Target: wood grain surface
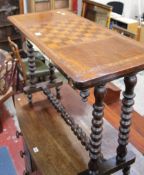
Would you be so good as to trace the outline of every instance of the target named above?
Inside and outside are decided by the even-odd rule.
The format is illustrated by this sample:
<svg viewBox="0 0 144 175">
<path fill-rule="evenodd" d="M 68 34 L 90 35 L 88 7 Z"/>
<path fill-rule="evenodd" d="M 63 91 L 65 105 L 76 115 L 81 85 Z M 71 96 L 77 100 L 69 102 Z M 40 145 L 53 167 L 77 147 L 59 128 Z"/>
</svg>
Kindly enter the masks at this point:
<svg viewBox="0 0 144 175">
<path fill-rule="evenodd" d="M 18 95 L 16 98 L 16 104 L 17 114 L 20 124 L 24 139 L 33 158 L 38 168 L 43 175 L 75 175 L 87 168 L 87 164 L 89 160 L 89 156 L 85 149 L 73 134 L 70 129 L 62 118 L 48 101 L 45 96 L 40 93 L 35 93 L 34 96 L 33 106 L 28 105 L 26 96 L 23 94 Z M 90 131 L 92 116 L 92 106 L 86 103 L 82 102 L 80 96 L 72 89 L 67 85 L 65 85 L 61 88 L 62 102 L 66 109 L 71 115 L 76 122 L 82 127 L 85 132 L 89 135 L 91 131 Z M 104 119 L 104 129 L 102 147 L 102 151 L 105 158 L 110 158 L 116 154 L 117 142 L 118 136 L 116 130 Z M 132 150 L 136 155 L 136 163 L 132 165 L 131 175 L 142 175 L 144 170 L 143 164 L 144 160 L 143 156 L 129 143 L 129 150 Z M 113 116 L 113 118 L 117 118 L 116 114 L 105 105 L 105 116 L 108 117 Z M 36 154 L 33 150 L 34 147 L 37 147 L 39 151 Z M 117 175 L 121 175 L 121 171 L 114 174 Z"/>
<path fill-rule="evenodd" d="M 53 11 L 13 16 L 8 18 L 16 27 L 45 53 L 53 62 L 67 77 L 72 79 L 77 88 L 82 89 L 94 86 L 96 83 L 100 83 L 112 80 L 130 73 L 139 71 L 144 69 L 144 46 L 137 42 L 125 37 L 120 35 L 115 32 L 105 28 L 95 23 L 64 10 L 55 10 Z"/>
</svg>

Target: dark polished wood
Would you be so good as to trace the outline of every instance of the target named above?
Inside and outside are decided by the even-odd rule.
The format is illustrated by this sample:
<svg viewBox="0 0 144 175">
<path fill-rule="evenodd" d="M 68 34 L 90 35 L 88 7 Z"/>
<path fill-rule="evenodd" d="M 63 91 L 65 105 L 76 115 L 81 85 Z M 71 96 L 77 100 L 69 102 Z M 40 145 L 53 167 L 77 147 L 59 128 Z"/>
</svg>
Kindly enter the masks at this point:
<svg viewBox="0 0 144 175">
<path fill-rule="evenodd" d="M 36 66 L 34 52 L 33 45 L 29 42 L 27 42 L 28 54 L 29 58 L 28 62 L 29 64 L 28 63 L 30 75 L 30 88 L 33 88 L 31 89 L 35 88 L 36 84 L 35 83 L 35 78 L 36 78 L 34 74 L 35 74 Z"/>
<path fill-rule="evenodd" d="M 126 147 L 128 143 L 129 135 L 130 131 L 131 119 L 131 114 L 133 110 L 132 105 L 133 107 L 134 102 L 134 98 L 135 96 L 134 92 L 134 88 L 137 82 L 137 80 L 136 75 L 132 75 L 124 78 L 125 86 L 125 92 L 123 94 L 124 97 L 122 101 L 123 105 L 122 107 L 122 111 L 120 124 L 119 133 L 119 137 L 118 141 L 119 145 L 117 149 L 117 162 L 124 162 L 126 158 L 127 152 L 127 147 Z M 123 169 L 123 174 L 125 175 L 129 175 L 130 173 L 130 166 L 128 166 Z"/>
<path fill-rule="evenodd" d="M 40 92 L 34 94 L 33 106 L 29 106 L 27 103 L 27 99 L 25 95 L 21 94 L 17 96 L 16 105 L 17 113 L 24 139 L 30 153 L 38 169 L 41 171 L 42 175 L 72 175 L 77 174 L 87 168 L 87 164 L 89 160 L 88 155 L 84 147 L 80 144 L 76 137 L 65 123 L 62 118 L 53 107 L 42 93 Z M 93 108 L 88 104 L 82 102 L 78 94 L 71 88 L 67 86 L 63 86 L 61 89 L 61 102 L 65 108 L 69 113 L 77 124 L 79 124 L 85 132 L 89 135 L 91 131 L 90 128 L 91 127 L 92 113 Z M 105 163 L 107 168 L 113 166 L 116 159 L 114 156 L 115 155 L 113 150 L 115 150 L 117 146 L 117 133 L 114 128 L 109 125 L 105 119 L 104 121 L 104 129 L 102 149 L 104 153 L 105 158 L 109 160 L 109 166 L 107 165 L 108 161 L 104 161 L 101 167 L 104 173 L 106 169 L 102 168 Z M 136 153 L 137 157 L 136 164 L 133 165 L 131 175 L 140 175 L 144 171 L 144 167 L 140 165 L 142 165 L 144 160 L 136 150 L 132 146 L 131 149 Z M 106 116 L 111 115 L 117 117 L 106 105 L 104 111 Z M 38 148 L 39 152 L 35 153 L 33 150 L 34 146 Z M 134 155 L 130 153 L 127 157 L 128 159 Z M 119 164 L 119 167 L 124 165 L 123 162 Z M 121 175 L 121 172 L 117 172 L 116 175 Z M 71 101 L 67 100 L 68 96 Z M 131 162 L 131 161 L 128 161 L 128 165 Z M 55 93 L 55 90 L 52 91 Z"/>
<path fill-rule="evenodd" d="M 54 11 L 45 12 L 41 13 L 20 15 L 9 17 L 9 20 L 26 36 L 43 51 L 64 74 L 69 78 L 71 78 L 77 88 L 81 89 L 85 89 L 93 86 L 97 83 L 108 81 L 124 76 L 125 74 L 143 70 L 144 66 L 144 46 L 139 43 L 100 26 L 90 21 L 66 11 L 62 10 L 56 10 Z"/>
<path fill-rule="evenodd" d="M 130 136 L 129 140 L 136 148 L 137 149 L 143 154 L 144 154 L 144 117 L 139 114 L 135 111 L 133 111 L 132 122 Z M 116 96 L 112 96 L 112 94 L 110 94 L 110 99 L 107 101 L 104 102 L 107 104 L 105 107 L 108 112 L 109 110 L 109 114 L 108 114 L 104 116 L 107 121 L 115 128 L 118 130 L 119 128 L 120 117 L 121 111 L 121 105 L 122 103 L 120 99 L 118 97 L 114 102 L 113 99 Z M 88 101 L 91 105 L 93 104 L 95 100 L 94 97 L 93 93 L 93 89 L 90 90 L 90 95 Z M 110 112 L 112 109 L 113 113 L 111 116 Z M 109 96 L 109 94 L 106 94 L 107 99 Z M 111 104 L 111 100 L 112 98 L 112 102 Z"/>
<path fill-rule="evenodd" d="M 35 82 L 35 78 L 36 78 L 34 74 L 36 69 L 35 59 L 34 54 L 34 50 L 32 44 L 29 42 L 27 42 L 28 54 L 29 58 L 28 63 L 30 75 L 30 89 L 35 89 L 36 83 Z M 32 93 L 28 92 L 27 95 L 29 103 L 30 104 L 32 104 Z"/>
<path fill-rule="evenodd" d="M 55 69 L 54 65 L 50 62 L 49 64 L 50 74 L 50 78 L 49 78 L 51 83 L 54 83 L 56 79 L 55 70 Z M 57 98 L 60 99 L 60 87 L 57 86 L 56 88 Z"/>
<path fill-rule="evenodd" d="M 93 113 L 92 125 L 91 129 L 91 133 L 90 138 L 91 136 L 90 143 L 90 149 L 89 153 L 90 157 L 89 168 L 89 174 L 99 174 L 99 164 L 102 160 L 103 162 L 103 157 L 101 152 L 102 136 L 103 124 L 104 106 L 104 98 L 106 90 L 105 86 L 103 85 L 99 85 L 101 86 L 96 86 L 94 90 L 95 102 L 93 106 L 94 109 L 92 115 Z"/>
<path fill-rule="evenodd" d="M 18 44 L 21 49 L 22 46 L 22 40 L 20 34 L 17 29 L 12 26 L 7 19 L 8 16 L 14 15 L 18 14 L 23 13 L 24 9 L 22 5 L 23 0 L 7 0 L 3 1 L 1 0 L 0 3 L 0 48 L 8 51 L 10 50 L 9 48 L 7 36 L 11 36 L 12 40 L 13 40 Z"/>
<path fill-rule="evenodd" d="M 98 174 L 107 174 L 113 173 L 123 168 L 124 175 L 128 174 L 130 165 L 135 161 L 135 157 L 130 154 L 126 154 L 126 145 L 128 142 L 128 135 L 123 133 L 123 130 L 129 130 L 130 126 L 129 125 L 131 109 L 133 99 L 132 91 L 134 84 L 129 80 L 126 84 L 126 93 L 124 93 L 125 98 L 123 99 L 129 101 L 124 103 L 122 110 L 126 108 L 128 111 L 127 117 L 123 111 L 121 127 L 122 130 L 119 135 L 119 146 L 117 150 L 117 157 L 114 157 L 114 164 L 111 164 L 111 159 L 104 160 L 101 152 L 102 130 L 103 105 L 105 90 L 103 86 L 107 82 L 123 76 L 128 77 L 128 75 L 132 74 L 144 69 L 144 47 L 140 44 L 106 29 L 87 20 L 77 16 L 69 12 L 61 10 L 59 11 L 55 10 L 55 11 L 33 14 L 15 16 L 8 19 L 35 44 L 49 57 L 57 68 L 69 79 L 75 87 L 81 90 L 85 90 L 95 85 L 95 95 L 96 101 L 94 105 L 92 124 L 91 129 L 89 153 L 90 154 L 89 169 L 88 173 L 93 175 Z M 43 88 L 44 93 L 47 94 L 48 98 L 54 107 L 60 112 L 62 117 L 71 128 L 74 133 L 82 143 L 87 143 L 85 140 L 86 133 L 83 127 L 79 126 L 79 123 L 74 122 L 57 98 L 52 95 L 49 89 Z M 56 157 L 62 156 L 59 149 L 57 147 Z M 110 165 L 105 169 L 105 163 Z M 124 157 L 123 155 L 121 150 L 124 150 Z M 53 143 L 53 147 L 57 146 Z M 119 161 L 121 157 L 123 161 Z M 124 145 L 122 139 L 124 138 Z M 129 84 L 129 88 L 127 84 Z M 72 103 L 71 98 L 70 101 Z M 87 146 L 87 144 L 83 144 Z"/>
<path fill-rule="evenodd" d="M 103 161 L 104 162 L 99 162 L 97 166 L 98 166 L 98 170 L 97 172 L 95 171 L 96 172 L 91 172 L 88 170 L 85 171 L 81 173 L 78 174 L 81 175 L 109 175 L 114 173 L 122 169 L 124 168 L 122 167 L 126 167 L 125 170 L 127 170 L 127 166 L 128 167 L 135 162 L 135 154 L 132 153 L 134 152 L 128 152 L 127 157 L 126 155 L 126 160 L 125 162 L 121 162 L 117 163 L 116 158 L 117 157 L 112 157 L 111 159 Z"/>
<path fill-rule="evenodd" d="M 59 112 L 66 123 L 68 125 L 69 125 L 75 136 L 76 135 L 78 139 L 78 141 L 79 139 L 81 143 L 84 147 L 85 145 L 86 150 L 89 150 L 90 149 L 89 138 L 80 126 L 75 122 L 70 114 L 66 111 L 64 106 L 62 104 L 51 92 L 51 91 L 46 88 L 44 88 L 43 91 L 46 96 L 47 94 L 48 99 L 53 105 L 58 112 Z"/>
<path fill-rule="evenodd" d="M 90 94 L 89 89 L 84 89 L 86 90 L 81 90 L 80 93 L 81 98 L 82 96 L 82 101 L 85 102 L 87 101 Z"/>
</svg>

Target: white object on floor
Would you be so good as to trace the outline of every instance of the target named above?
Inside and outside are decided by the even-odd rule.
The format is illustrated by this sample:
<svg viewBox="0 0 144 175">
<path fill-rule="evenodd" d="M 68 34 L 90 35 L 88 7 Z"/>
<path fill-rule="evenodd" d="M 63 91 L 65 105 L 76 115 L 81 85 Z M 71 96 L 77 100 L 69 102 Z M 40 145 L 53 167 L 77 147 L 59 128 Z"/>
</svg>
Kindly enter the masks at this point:
<svg viewBox="0 0 144 175">
<path fill-rule="evenodd" d="M 4 103 L 6 108 L 8 111 L 13 117 L 14 122 L 17 130 L 20 131 L 20 129 L 17 117 L 16 112 L 16 110 L 13 103 L 12 97 L 10 98 Z"/>
</svg>

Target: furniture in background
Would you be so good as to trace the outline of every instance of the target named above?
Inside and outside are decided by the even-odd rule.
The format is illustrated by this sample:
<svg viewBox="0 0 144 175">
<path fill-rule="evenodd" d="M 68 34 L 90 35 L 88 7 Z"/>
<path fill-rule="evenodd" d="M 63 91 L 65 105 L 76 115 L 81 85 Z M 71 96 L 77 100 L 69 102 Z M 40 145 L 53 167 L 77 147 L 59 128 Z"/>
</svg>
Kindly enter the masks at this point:
<svg viewBox="0 0 144 175">
<path fill-rule="evenodd" d="M 7 18 L 9 15 L 13 15 L 21 13 L 23 13 L 23 0 L 0 0 L 0 48 L 8 51 L 9 49 L 9 47 L 7 37 L 10 35 L 14 41 L 18 44 L 20 48 L 22 47 L 21 44 L 22 44 L 21 41 L 21 36 L 16 28 L 9 23 L 7 19 Z"/>
<path fill-rule="evenodd" d="M 46 107 L 52 112 L 50 112 L 51 123 L 42 120 L 42 122 L 45 126 L 49 125 L 51 132 L 48 136 L 50 140 L 48 149 L 45 155 L 49 158 L 46 166 L 50 167 L 49 175 L 54 173 L 59 174 L 75 174 L 85 169 L 87 169 L 79 174 L 83 175 L 94 174 L 112 174 L 122 169 L 124 175 L 129 174 L 131 165 L 135 162 L 135 155 L 127 149 L 128 142 L 130 131 L 132 109 L 134 102 L 134 88 L 137 82 L 136 73 L 144 69 L 144 47 L 135 41 L 117 34 L 105 28 L 90 21 L 73 14 L 67 11 L 61 10 L 49 12 L 30 14 L 9 17 L 9 20 L 31 41 L 43 52 L 48 56 L 59 70 L 64 74 L 66 78 L 71 80 L 72 85 L 77 89 L 87 92 L 87 89 L 94 87 L 94 92 L 95 102 L 92 108 L 91 114 L 91 121 L 87 121 L 88 117 L 84 119 L 83 114 L 87 114 L 86 111 L 82 112 L 81 106 L 77 105 L 81 116 L 78 117 L 74 107 L 73 109 L 76 116 L 72 116 L 66 109 L 61 101 L 57 99 L 51 90 L 47 87 L 43 88 L 43 92 L 47 97 L 51 105 Z M 101 147 L 103 131 L 104 103 L 103 104 L 106 91 L 105 85 L 111 81 L 119 78 L 124 77 L 125 90 L 124 90 L 123 95 L 121 117 L 118 139 L 118 145 L 115 156 L 111 158 L 105 159 L 103 155 Z M 68 145 L 66 150 L 75 146 L 75 142 L 66 142 L 67 141 L 68 136 L 64 130 L 68 130 L 68 126 L 81 143 L 82 149 L 77 150 L 76 154 L 69 150 L 66 155 L 63 151 L 66 147 L 62 147 L 63 141 Z M 73 161 L 68 161 L 68 165 L 67 163 L 68 157 L 73 157 L 74 155 L 78 161 L 76 165 L 80 165 L 80 161 L 89 160 L 86 167 L 86 162 L 82 167 L 72 166 Z M 62 117 L 57 119 L 61 122 L 56 122 L 56 109 Z M 33 154 L 36 161 L 36 156 L 44 149 L 40 148 L 36 149 L 37 155 Z M 80 150 L 85 152 L 88 151 L 87 158 L 83 157 L 84 154 L 79 154 Z M 35 71 L 35 60 L 30 59 L 30 62 L 34 65 L 33 68 Z M 73 101 L 71 97 L 67 96 L 71 100 L 67 100 L 69 106 Z M 34 117 L 31 118 L 26 124 L 35 121 Z M 39 130 L 34 130 L 40 138 L 41 136 Z M 29 136 L 25 134 L 25 138 L 29 137 L 33 138 L 33 133 L 31 136 L 29 131 Z M 37 166 L 41 167 L 42 163 L 37 160 Z M 43 34 L 39 36 L 34 34 L 38 31 Z M 64 163 L 64 169 L 61 165 L 61 159 Z M 65 88 L 64 92 L 68 92 L 68 88 Z M 27 126 L 28 131 L 33 129 Z M 60 130 L 60 134 L 57 135 L 57 130 Z M 45 147 L 45 142 L 43 139 L 43 144 Z M 39 129 L 43 128 L 41 124 Z M 33 150 L 34 146 L 29 149 Z M 30 116 L 34 116 L 32 112 Z M 64 120 L 67 125 L 64 125 Z M 52 14 L 53 18 L 50 18 Z M 55 133 L 57 137 L 54 137 Z"/>
<path fill-rule="evenodd" d="M 18 72 L 18 77 L 17 86 L 21 85 L 20 84 L 20 77 L 22 77 L 23 83 L 24 84 L 23 87 L 24 91 L 27 95 L 29 103 L 31 104 L 32 102 L 32 93 L 36 92 L 36 91 L 40 90 L 39 87 L 35 88 L 29 88 L 28 84 L 29 84 L 31 74 L 30 73 L 29 68 L 28 57 L 26 58 L 21 58 L 20 51 L 16 43 L 15 43 L 8 37 L 9 44 L 14 58 L 18 60 L 18 66 L 17 64 Z M 35 60 L 36 69 L 34 73 L 33 74 L 33 80 L 35 84 L 41 83 L 45 85 L 42 86 L 46 86 L 44 82 L 47 82 L 49 80 L 50 72 L 49 68 L 45 63 L 43 60 L 43 56 L 42 59 L 36 57 Z M 29 48 L 31 53 L 32 51 L 32 46 L 29 41 L 28 44 L 28 50 Z M 50 65 L 52 68 L 53 69 L 52 65 L 50 63 Z M 57 95 L 59 96 L 59 91 Z M 58 91 L 57 87 L 56 90 Z M 31 56 L 33 55 L 28 55 Z"/>
<path fill-rule="evenodd" d="M 104 26 L 105 27 L 107 26 L 109 28 L 110 15 L 112 8 L 109 7 L 99 3 L 92 1 L 87 1 L 83 0 L 82 12 L 82 16 L 83 16 L 88 19 L 90 19 L 90 20 L 95 22 L 96 20 L 96 23 L 100 23 L 101 25 L 101 22 Z M 105 88 L 107 88 L 107 92 L 108 92 L 105 98 L 105 102 L 108 104 L 109 103 L 113 103 L 113 102 L 118 100 L 120 96 L 120 89 L 119 89 L 112 83 L 108 83 L 107 87 Z M 99 9 L 106 9 L 104 13 L 104 14 L 99 13 Z M 93 8 L 94 10 L 96 6 L 96 11 L 93 15 L 92 17 L 92 13 L 91 15 Z M 99 21 L 97 21 L 96 17 L 94 17 L 98 15 L 100 15 Z M 103 15 L 106 15 L 106 19 L 103 19 Z M 112 96 L 116 98 L 114 98 L 108 99 Z M 79 93 L 82 94 L 82 93 L 83 92 Z"/>
<path fill-rule="evenodd" d="M 40 92 L 34 95 L 35 102 L 31 108 L 27 103 L 27 100 L 24 94 L 19 94 L 16 99 L 21 99 L 20 101 L 16 100 L 16 107 L 19 124 L 21 129 L 21 133 L 17 133 L 17 137 L 23 139 L 24 147 L 20 153 L 21 156 L 25 162 L 25 168 L 24 175 L 31 174 L 54 175 L 76 175 L 83 169 L 87 166 L 87 162 L 89 161 L 88 154 L 69 128 L 65 123 L 62 118 L 53 107 L 50 103 Z M 74 91 L 70 86 L 66 84 L 61 87 L 61 94 L 62 98 L 61 101 L 67 111 L 69 111 L 74 120 L 78 121 L 79 125 L 86 129 L 87 135 L 89 135 L 90 131 L 92 115 L 92 106 L 87 102 L 83 103 L 79 94 Z M 104 119 L 103 151 L 104 149 L 106 154 L 109 158 L 113 154 L 113 150 L 115 150 L 117 146 L 117 131 Z M 136 154 L 137 158 L 136 164 L 132 166 L 132 172 L 136 172 L 140 175 L 142 171 L 143 167 L 144 157 L 140 154 Z M 105 118 L 113 116 L 114 120 L 120 117 L 114 113 L 113 109 L 110 109 L 105 103 Z M 133 147 L 136 152 L 137 153 L 139 152 Z M 70 103 L 68 102 L 68 98 L 70 99 Z M 40 173 L 37 172 L 38 170 L 42 172 Z M 35 171 L 38 173 L 34 173 Z"/>
<path fill-rule="evenodd" d="M 108 27 L 109 29 L 110 23 L 110 16 L 112 9 L 112 7 L 107 5 L 102 4 L 94 1 L 88 0 L 83 0 L 82 3 L 82 16 L 90 20 L 95 21 L 95 22 L 100 24 L 104 26 L 104 27 Z"/>
<path fill-rule="evenodd" d="M 137 34 L 138 27 L 139 25 L 138 21 L 130 18 L 127 18 L 113 12 L 112 11 L 111 15 L 110 19 L 111 18 L 110 22 L 111 20 L 111 25 L 118 25 L 118 26 L 123 28 L 133 33 Z M 112 26 L 111 27 L 112 29 Z"/>
<path fill-rule="evenodd" d="M 117 32 L 128 37 L 133 38 L 131 39 L 136 39 L 136 34 L 129 31 L 123 28 L 116 25 L 113 25 L 112 29 Z"/>
<path fill-rule="evenodd" d="M 12 58 L 10 54 L 7 54 L 9 53 L 5 51 L 0 49 L 0 105 L 2 105 L 8 98 L 13 97 L 13 103 L 14 101 L 14 92 L 15 80 L 16 64 L 16 60 Z M 2 125 L 0 121 L 0 131 L 2 131 Z"/>
<path fill-rule="evenodd" d="M 123 11 L 124 5 L 122 2 L 118 1 L 113 1 L 109 2 L 106 4 L 113 7 L 112 12 L 122 15 Z"/>
<path fill-rule="evenodd" d="M 69 8 L 69 0 L 27 0 L 28 8 L 28 12 L 36 12 L 49 10 L 56 9 L 65 8 Z"/>
</svg>

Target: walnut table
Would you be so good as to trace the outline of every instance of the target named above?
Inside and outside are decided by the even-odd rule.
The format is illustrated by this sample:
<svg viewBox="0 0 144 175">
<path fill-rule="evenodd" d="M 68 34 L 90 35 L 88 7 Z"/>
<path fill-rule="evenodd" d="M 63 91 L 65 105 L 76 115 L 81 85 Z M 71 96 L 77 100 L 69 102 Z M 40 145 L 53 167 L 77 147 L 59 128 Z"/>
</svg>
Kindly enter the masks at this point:
<svg viewBox="0 0 144 175">
<path fill-rule="evenodd" d="M 127 147 L 130 129 L 132 108 L 134 101 L 134 88 L 137 82 L 136 73 L 144 69 L 144 47 L 135 41 L 122 36 L 85 19 L 63 10 L 57 10 L 48 12 L 20 15 L 9 17 L 9 20 L 31 41 L 35 44 L 51 59 L 53 63 L 65 76 L 74 87 L 82 91 L 87 96 L 87 89 L 94 86 L 94 95 L 96 100 L 93 106 L 91 130 L 90 138 L 86 136 L 79 126 L 74 123 L 59 100 L 54 97 L 49 89 L 43 89 L 44 93 L 47 94 L 48 98 L 63 117 L 68 125 L 71 127 L 74 133 L 89 152 L 90 159 L 88 165 L 88 169 L 83 172 L 77 172 L 81 174 L 98 175 L 111 174 L 121 169 L 122 169 L 124 175 L 128 175 L 130 172 L 130 166 L 135 160 L 133 153 L 127 151 Z M 103 103 L 106 90 L 105 86 L 107 82 L 116 79 L 124 76 L 125 90 L 123 93 L 122 108 L 121 118 L 119 131 L 118 146 L 116 156 L 108 160 L 105 160 L 101 150 L 103 127 L 104 106 Z"/>
</svg>

